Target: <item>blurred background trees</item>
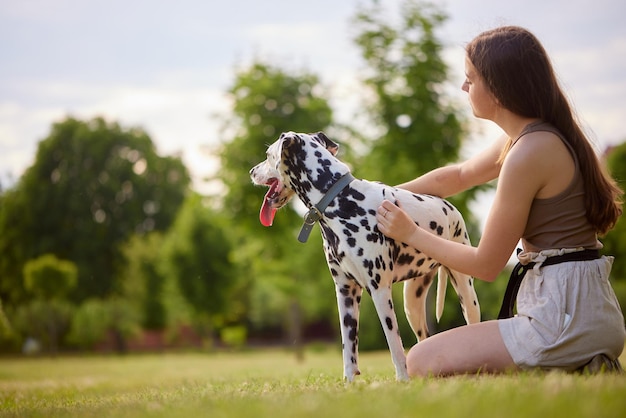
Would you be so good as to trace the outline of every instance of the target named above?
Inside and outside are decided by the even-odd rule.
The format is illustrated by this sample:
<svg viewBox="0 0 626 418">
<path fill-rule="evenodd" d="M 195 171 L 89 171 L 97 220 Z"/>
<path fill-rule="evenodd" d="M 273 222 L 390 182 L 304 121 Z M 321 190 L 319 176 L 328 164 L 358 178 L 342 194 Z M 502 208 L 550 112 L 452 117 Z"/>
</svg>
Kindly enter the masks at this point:
<svg viewBox="0 0 626 418">
<path fill-rule="evenodd" d="M 246 272 L 242 289 L 247 295 L 248 322 L 252 331 L 285 329 L 289 340 L 299 345 L 303 318 L 310 320 L 327 312 L 326 298 L 318 298 L 320 282 L 324 281 L 332 295 L 333 287 L 326 277 L 320 238 L 304 246 L 295 246 L 295 239 L 302 218 L 292 205 L 279 212 L 272 227 L 267 229 L 260 224 L 258 214 L 266 189 L 252 185 L 248 171 L 264 158 L 267 146 L 285 131 L 309 132 L 327 130 L 332 123 L 332 111 L 317 77 L 305 71 L 289 72 L 258 60 L 249 67 L 237 71 L 235 81 L 229 92 L 233 103 L 233 113 L 224 118 L 223 142 L 218 152 L 221 167 L 219 178 L 226 188 L 223 202 L 224 214 L 228 216 L 236 250 L 234 256 L 241 272 Z"/>
<path fill-rule="evenodd" d="M 69 296 L 72 301 L 80 302 L 90 297 L 106 297 L 114 291 L 116 275 L 121 263 L 120 245 L 132 235 L 165 230 L 169 227 L 189 189 L 190 179 L 186 168 L 178 157 L 162 157 L 157 155 L 153 142 L 144 131 L 138 128 L 124 129 L 117 124 L 97 118 L 85 122 L 69 118 L 61 122 L 54 124 L 48 137 L 40 142 L 34 164 L 23 174 L 16 186 L 2 195 L 0 252 L 3 258 L 0 264 L 0 295 L 6 303 L 19 303 L 27 299 L 22 276 L 23 266 L 30 260 L 48 253 L 75 263 L 78 270 L 78 281 Z"/>
<path fill-rule="evenodd" d="M 466 127 L 459 108 L 444 92 L 448 76 L 437 31 L 447 16 L 431 3 L 406 0 L 398 18 L 388 21 L 379 2 L 359 9 L 354 18 L 355 44 L 363 59 L 363 105 L 356 127 L 335 122 L 327 88 L 315 74 L 257 60 L 234 71 L 233 83 L 226 92 L 232 104 L 230 111 L 219 116 L 222 123 L 219 145 L 211 152 L 220 159 L 220 169 L 213 183 L 221 186 L 212 196 L 201 196 L 192 190 L 189 173 L 178 156 L 159 156 L 150 137 L 139 127 L 127 128 L 99 117 L 83 121 L 68 117 L 52 126 L 49 135 L 40 142 L 34 162 L 14 186 L 0 191 L 0 350 L 14 351 L 35 345 L 52 353 L 60 349 L 91 349 L 108 340 L 112 348 L 124 353 L 139 336 L 157 332 L 163 343 L 185 344 L 188 329 L 206 346 L 221 344 L 234 346 L 271 339 L 299 347 L 305 335 L 338 338 L 336 304 L 333 284 L 324 259 L 320 234 L 314 232 L 305 246 L 296 241 L 303 211 L 296 201 L 279 212 L 271 229 L 261 226 L 258 215 L 265 188 L 252 186 L 248 170 L 264 158 L 266 148 L 284 131 L 311 132 L 324 131 L 341 145 L 339 156 L 353 167 L 355 176 L 392 184 L 407 181 L 431 169 L 459 160 Z M 362 350 L 387 346 L 371 300 L 364 296 L 360 334 Z M 501 279 L 497 285 L 476 283 L 484 318 L 494 318 L 507 280 Z M 479 240 L 478 218 L 467 209 L 477 190 L 454 197 L 453 202 L 463 212 L 474 243 Z M 456 296 L 450 290 L 442 323 L 430 325 L 435 331 L 463 323 Z M 624 187 L 626 179 L 626 149 L 623 144 L 607 155 L 607 165 Z M 624 220 L 604 240 L 606 254 L 626 255 Z M 618 257 L 612 275 L 622 303 L 626 305 L 626 261 Z M 402 312 L 397 312 L 405 345 L 415 341 Z M 400 306 L 401 286 L 395 286 L 396 306 Z"/>
<path fill-rule="evenodd" d="M 604 245 L 603 254 L 616 256 L 615 257 L 611 273 L 612 285 L 617 295 L 623 311 L 626 309 L 626 215 L 622 214 L 614 228 L 606 236 L 600 238 Z M 618 183 L 622 190 L 626 190 L 626 142 L 623 143 L 606 151 L 605 159 L 608 170 Z"/>
</svg>

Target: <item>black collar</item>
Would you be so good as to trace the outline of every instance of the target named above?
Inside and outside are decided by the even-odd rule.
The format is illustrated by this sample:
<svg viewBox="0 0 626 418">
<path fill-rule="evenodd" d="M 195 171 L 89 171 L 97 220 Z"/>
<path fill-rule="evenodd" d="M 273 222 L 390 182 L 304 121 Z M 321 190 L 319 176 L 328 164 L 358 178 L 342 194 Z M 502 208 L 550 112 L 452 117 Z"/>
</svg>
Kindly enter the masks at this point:
<svg viewBox="0 0 626 418">
<path fill-rule="evenodd" d="M 303 243 L 307 241 L 314 224 L 321 219 L 324 211 L 334 198 L 347 186 L 355 179 L 349 172 L 341 177 L 328 191 L 317 204 L 310 208 L 308 212 L 304 216 L 304 222 L 298 236 L 298 240 Z"/>
</svg>

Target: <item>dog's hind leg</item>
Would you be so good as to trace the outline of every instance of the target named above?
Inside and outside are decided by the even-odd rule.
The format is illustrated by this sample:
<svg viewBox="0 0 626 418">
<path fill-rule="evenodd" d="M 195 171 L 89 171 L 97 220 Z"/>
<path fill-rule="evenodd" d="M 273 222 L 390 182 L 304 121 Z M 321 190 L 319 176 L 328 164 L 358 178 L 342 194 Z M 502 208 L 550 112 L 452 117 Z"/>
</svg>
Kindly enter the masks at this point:
<svg viewBox="0 0 626 418">
<path fill-rule="evenodd" d="M 426 304 L 426 299 L 430 286 L 432 283 L 435 270 L 427 275 L 404 281 L 404 306 L 405 314 L 412 329 L 417 338 L 418 342 L 429 336 L 427 321 Z"/>
<path fill-rule="evenodd" d="M 355 376 L 360 374 L 358 366 L 358 328 L 360 301 L 362 294 L 362 288 L 353 280 L 347 280 L 343 281 L 335 279 L 336 292 L 340 324 L 344 370 L 344 378 L 351 383 Z"/>
<path fill-rule="evenodd" d="M 448 270 L 451 282 L 459 298 L 466 324 L 479 323 L 481 318 L 480 307 L 473 283 L 474 279 L 470 276 L 453 270 Z"/>
</svg>

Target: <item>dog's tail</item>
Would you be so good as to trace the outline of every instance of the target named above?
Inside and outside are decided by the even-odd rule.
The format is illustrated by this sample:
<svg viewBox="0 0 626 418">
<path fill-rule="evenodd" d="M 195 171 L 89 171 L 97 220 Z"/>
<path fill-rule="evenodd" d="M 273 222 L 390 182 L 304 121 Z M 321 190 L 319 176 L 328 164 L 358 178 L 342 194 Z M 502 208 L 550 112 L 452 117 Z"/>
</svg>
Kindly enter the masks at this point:
<svg viewBox="0 0 626 418">
<path fill-rule="evenodd" d="M 438 270 L 437 296 L 436 299 L 436 318 L 437 322 L 439 322 L 444 310 L 446 292 L 447 288 L 447 283 L 449 275 L 449 272 L 447 268 L 441 265 Z"/>
</svg>

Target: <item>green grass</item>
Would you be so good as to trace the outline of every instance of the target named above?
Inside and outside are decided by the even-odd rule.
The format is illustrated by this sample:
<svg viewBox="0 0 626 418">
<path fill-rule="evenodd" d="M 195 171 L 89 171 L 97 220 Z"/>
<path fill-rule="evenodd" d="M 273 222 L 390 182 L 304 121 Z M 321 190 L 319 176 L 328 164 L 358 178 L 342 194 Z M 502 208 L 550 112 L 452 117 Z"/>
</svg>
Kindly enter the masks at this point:
<svg viewBox="0 0 626 418">
<path fill-rule="evenodd" d="M 605 375 L 585 376 L 556 373 L 526 373 L 515 375 L 416 379 L 408 383 L 395 383 L 393 367 L 388 352 L 363 353 L 360 360 L 362 374 L 353 385 L 342 382 L 341 354 L 338 350 L 308 352 L 300 364 L 290 352 L 279 349 L 236 353 L 139 355 L 12 359 L 0 359 L 0 417 L 273 417 L 347 417 L 507 417 L 626 417 L 626 376 Z"/>
</svg>

